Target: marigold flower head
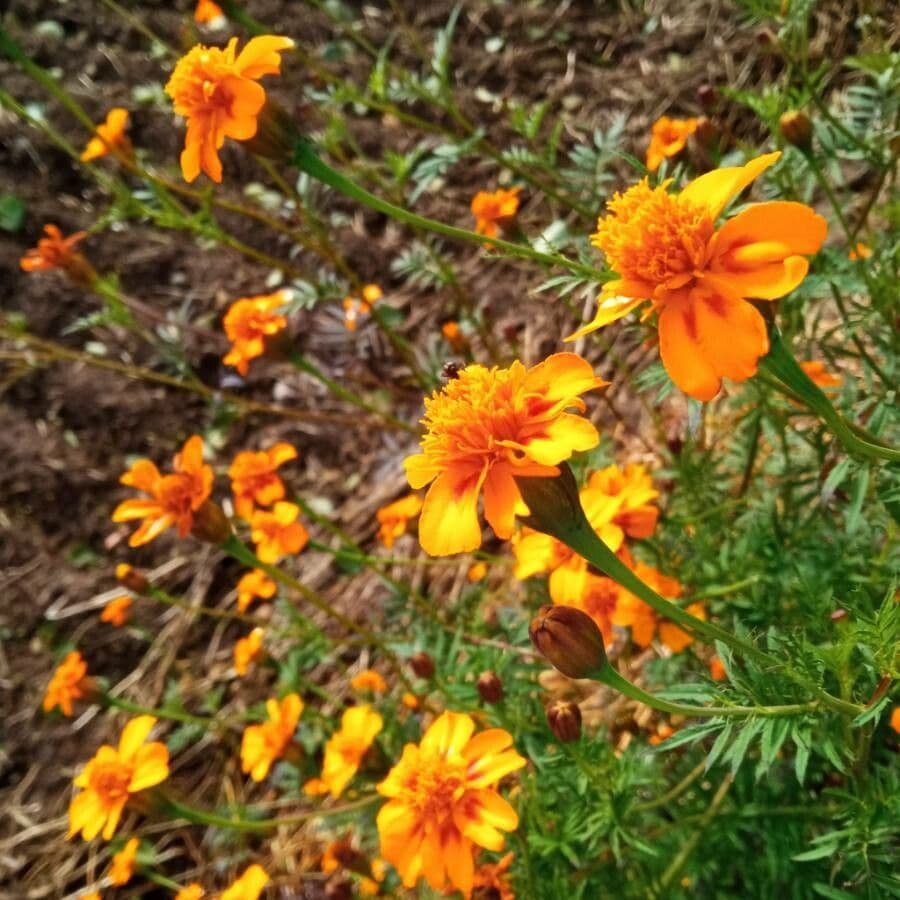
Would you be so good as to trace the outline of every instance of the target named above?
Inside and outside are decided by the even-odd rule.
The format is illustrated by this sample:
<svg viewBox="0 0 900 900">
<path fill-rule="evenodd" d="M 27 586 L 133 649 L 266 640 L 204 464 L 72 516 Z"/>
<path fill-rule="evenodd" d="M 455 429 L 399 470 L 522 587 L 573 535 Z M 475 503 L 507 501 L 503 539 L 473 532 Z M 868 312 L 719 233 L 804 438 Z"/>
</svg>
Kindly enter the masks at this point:
<svg viewBox="0 0 900 900">
<path fill-rule="evenodd" d="M 74 785 L 82 790 L 72 799 L 69 808 L 69 838 L 80 833 L 86 841 L 102 833 L 103 840 L 111 840 L 129 796 L 161 783 L 168 777 L 168 749 L 160 742 L 144 743 L 156 722 L 153 716 L 139 716 L 128 723 L 123 730 L 118 746 L 103 745 L 74 780 Z"/>
<path fill-rule="evenodd" d="M 257 133 L 259 116 L 266 102 L 266 92 L 257 81 L 266 75 L 280 73 L 280 53 L 294 46 L 294 42 L 286 37 L 268 35 L 252 38 L 241 52 L 237 53 L 237 38 L 232 38 L 224 49 L 197 45 L 179 60 L 165 88 L 172 100 L 176 114 L 187 118 L 185 145 L 180 160 L 183 177 L 189 182 L 194 181 L 202 171 L 219 184 L 222 180 L 222 167 L 218 152 L 224 144 L 226 137 L 241 141 L 249 140 Z"/>
<path fill-rule="evenodd" d="M 122 627 L 129 621 L 133 600 L 131 596 L 126 594 L 114 598 L 107 603 L 101 613 L 100 618 L 102 622 L 110 624 L 116 627 Z"/>
<path fill-rule="evenodd" d="M 419 700 L 416 695 L 410 692 L 404 692 L 401 698 L 401 702 L 404 707 L 410 710 L 415 710 L 419 708 L 420 704 Z"/>
<path fill-rule="evenodd" d="M 396 867 L 406 887 L 412 888 L 422 876 L 435 891 L 443 890 L 449 883 L 468 897 L 475 881 L 474 846 L 497 852 L 504 847 L 503 831 L 514 831 L 518 825 L 518 814 L 496 790 L 500 779 L 526 765 L 526 760 L 512 749 L 512 735 L 501 729 L 490 729 L 473 736 L 476 724 L 469 715 L 445 712 L 428 728 L 419 745 L 406 744 L 400 760 L 376 790 L 389 799 L 376 816 L 382 857 Z"/>
<path fill-rule="evenodd" d="M 312 797 L 324 796 L 329 793 L 329 788 L 322 779 L 315 777 L 306 781 L 303 786 L 303 791 L 305 795 Z"/>
<path fill-rule="evenodd" d="M 109 876 L 111 883 L 117 886 L 123 886 L 131 880 L 134 872 L 136 855 L 139 845 L 139 838 L 133 837 L 127 841 L 123 849 L 113 855 Z"/>
<path fill-rule="evenodd" d="M 442 335 L 449 345 L 455 352 L 459 352 L 464 349 L 467 343 L 467 339 L 458 322 L 454 321 L 448 321 L 443 324 L 441 328 Z"/>
<path fill-rule="evenodd" d="M 487 573 L 487 565 L 484 561 L 479 561 L 470 566 L 467 572 L 467 580 L 471 583 L 475 584 L 483 580 Z"/>
<path fill-rule="evenodd" d="M 338 797 L 358 770 L 365 755 L 383 727 L 383 718 L 368 705 L 361 705 L 347 709 L 342 716 L 340 729 L 327 741 L 324 753 L 321 781 L 333 797 Z"/>
<path fill-rule="evenodd" d="M 226 365 L 234 366 L 243 377 L 248 373 L 250 360 L 264 355 L 266 339 L 284 330 L 287 325 L 287 319 L 277 311 L 283 308 L 288 299 L 286 292 L 278 291 L 272 294 L 239 299 L 230 306 L 223 319 L 223 326 L 226 334 L 232 345 L 230 350 L 222 359 Z"/>
<path fill-rule="evenodd" d="M 192 882 L 179 890 L 173 900 L 202 900 L 205 894 L 203 887 L 198 883 Z"/>
<path fill-rule="evenodd" d="M 300 511 L 297 505 L 284 501 L 278 501 L 271 510 L 256 509 L 250 519 L 251 537 L 256 546 L 256 553 L 260 560 L 273 565 L 283 556 L 300 552 L 307 543 L 309 536 L 303 525 L 297 521 Z"/>
<path fill-rule="evenodd" d="M 375 670 L 371 669 L 365 669 L 353 676 L 350 683 L 351 687 L 354 691 L 369 691 L 373 693 L 384 693 L 387 689 L 387 685 L 381 674 Z"/>
<path fill-rule="evenodd" d="M 133 152 L 131 143 L 126 133 L 129 121 L 129 112 L 123 108 L 115 107 L 110 110 L 105 121 L 96 127 L 96 134 L 88 143 L 81 156 L 81 160 L 86 162 L 101 158 L 111 153 L 127 156 L 131 156 Z"/>
<path fill-rule="evenodd" d="M 75 650 L 69 653 L 54 672 L 46 689 L 42 705 L 43 711 L 48 712 L 58 707 L 65 716 L 71 716 L 73 712 L 73 702 L 80 699 L 89 693 L 92 687 L 92 680 L 87 675 L 87 665 L 79 651 Z"/>
<path fill-rule="evenodd" d="M 848 257 L 851 261 L 858 261 L 868 259 L 874 254 L 871 247 L 862 242 L 857 242 L 853 249 L 849 250 Z"/>
<path fill-rule="evenodd" d="M 253 781 L 260 782 L 265 779 L 273 763 L 282 756 L 292 740 L 304 706 L 302 700 L 295 692 L 284 697 L 280 702 L 274 699 L 266 700 L 268 721 L 245 728 L 242 739 L 241 753 L 242 771 L 249 774 Z"/>
<path fill-rule="evenodd" d="M 81 231 L 64 238 L 59 228 L 53 224 L 46 224 L 43 229 L 45 236 L 38 241 L 37 246 L 27 251 L 20 261 L 20 268 L 27 272 L 54 270 L 62 270 L 77 282 L 89 282 L 96 275 L 90 265 L 80 252 L 74 248 L 87 236 L 87 232 Z"/>
<path fill-rule="evenodd" d="M 219 5 L 211 0 L 198 0 L 194 14 L 194 21 L 199 24 L 211 24 L 225 18 L 223 11 Z"/>
<path fill-rule="evenodd" d="M 802 361 L 800 365 L 802 369 L 813 382 L 819 387 L 824 389 L 840 386 L 843 382 L 843 378 L 828 371 L 822 361 Z"/>
<path fill-rule="evenodd" d="M 650 142 L 646 154 L 646 166 L 649 172 L 655 172 L 659 167 L 664 159 L 677 155 L 685 146 L 689 137 L 696 131 L 699 123 L 697 118 L 680 119 L 663 116 L 656 121 L 652 126 Z"/>
<path fill-rule="evenodd" d="M 722 377 L 742 382 L 756 373 L 759 359 L 768 352 L 769 344 L 764 318 L 748 299 L 775 300 L 793 291 L 804 279 L 810 267 L 806 257 L 819 251 L 827 231 L 827 222 L 805 204 L 787 201 L 772 201 L 748 206 L 717 229 L 715 223 L 729 202 L 778 159 L 777 152 L 754 159 L 744 166 L 718 169 L 698 177 L 677 194 L 668 193 L 668 182 L 651 189 L 647 178 L 607 203 L 608 214 L 600 220 L 592 242 L 604 252 L 609 266 L 619 277 L 603 286 L 595 319 L 568 339 L 579 337 L 615 321 L 649 300 L 657 314 L 661 357 L 668 374 L 681 390 L 699 400 L 711 400 L 720 389 Z"/>
<path fill-rule="evenodd" d="M 221 894 L 220 900 L 257 900 L 270 879 L 264 869 L 259 864 L 251 864 L 234 883 Z"/>
<path fill-rule="evenodd" d="M 249 635 L 238 640 L 234 647 L 234 665 L 238 676 L 245 676 L 251 664 L 261 656 L 264 633 L 262 628 L 257 627 L 252 630 Z"/>
<path fill-rule="evenodd" d="M 469 365 L 425 402 L 426 413 L 422 423 L 427 430 L 421 441 L 423 453 L 407 457 L 404 463 L 409 483 L 416 490 L 430 484 L 419 522 L 419 542 L 434 557 L 475 550 L 482 544 L 477 509 L 479 495 L 484 495 L 484 515 L 498 537 L 508 540 L 513 534 L 515 516 L 528 513 L 513 476 L 552 477 L 560 473 L 556 466 L 576 452 L 593 448 L 600 441 L 596 428 L 584 417 L 567 412 L 571 407 L 583 413 L 585 405 L 579 395 L 607 384 L 595 375 L 589 363 L 573 353 L 558 353 L 529 369 L 517 361 L 506 369 Z"/>
<path fill-rule="evenodd" d="M 496 237 L 503 226 L 513 219 L 519 209 L 519 187 L 514 187 L 510 189 L 499 189 L 493 192 L 480 191 L 476 193 L 471 202 L 471 212 L 476 220 L 475 229 L 477 233 L 490 237 Z"/>
<path fill-rule="evenodd" d="M 419 515 L 423 505 L 423 501 L 420 495 L 412 493 L 378 509 L 376 513 L 376 518 L 380 526 L 376 536 L 387 549 L 391 549 L 396 539 L 400 537 L 406 532 L 409 520 Z"/>
<path fill-rule="evenodd" d="M 509 870 L 515 855 L 511 852 L 505 855 L 495 863 L 482 863 L 475 872 L 473 885 L 474 889 L 485 892 L 485 896 L 497 900 L 515 900 L 515 895 L 510 882 Z"/>
<path fill-rule="evenodd" d="M 244 613 L 255 599 L 270 599 L 275 596 L 277 589 L 275 582 L 270 578 L 266 572 L 260 569 L 253 569 L 242 576 L 237 585 L 238 603 L 238 609 L 240 613 Z"/>
<path fill-rule="evenodd" d="M 250 517 L 256 506 L 268 507 L 285 497 L 285 487 L 277 472 L 281 465 L 298 457 L 297 451 L 291 444 L 280 442 L 265 450 L 239 452 L 228 469 L 237 514 L 246 519 Z"/>
</svg>

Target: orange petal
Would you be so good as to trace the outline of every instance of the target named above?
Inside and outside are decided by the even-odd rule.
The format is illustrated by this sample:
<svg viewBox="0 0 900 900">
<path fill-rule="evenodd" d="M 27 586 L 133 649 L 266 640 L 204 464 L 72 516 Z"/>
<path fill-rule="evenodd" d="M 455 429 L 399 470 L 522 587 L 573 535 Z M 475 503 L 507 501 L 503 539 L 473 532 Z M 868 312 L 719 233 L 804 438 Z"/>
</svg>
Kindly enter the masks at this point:
<svg viewBox="0 0 900 900">
<path fill-rule="evenodd" d="M 403 464 L 408 482 L 413 489 L 419 489 L 426 486 L 438 476 L 441 470 L 433 464 L 425 454 L 418 453 L 405 458 Z"/>
<path fill-rule="evenodd" d="M 252 38 L 240 53 L 235 61 L 235 70 L 246 79 L 257 79 L 268 74 L 279 74 L 281 65 L 280 52 L 291 48 L 295 45 L 292 39 L 286 37 L 269 35 Z"/>
<path fill-rule="evenodd" d="M 148 715 L 143 715 L 136 718 L 127 723 L 121 735 L 118 747 L 119 754 L 125 759 L 133 758 L 150 733 L 157 721 L 155 717 Z"/>
<path fill-rule="evenodd" d="M 600 438 L 596 428 L 591 422 L 582 416 L 564 413 L 547 425 L 542 436 L 529 440 L 525 447 L 525 451 L 530 459 L 542 465 L 553 466 L 571 457 L 573 452 L 590 450 L 598 445 Z"/>
<path fill-rule="evenodd" d="M 598 298 L 598 305 L 594 319 L 589 323 L 563 339 L 565 341 L 575 340 L 601 328 L 625 316 L 642 304 L 652 293 L 652 287 L 643 297 L 634 297 L 624 294 L 625 281 L 617 281 L 604 286 L 604 292 Z M 613 285 L 619 286 L 619 293 L 612 294 Z"/>
<path fill-rule="evenodd" d="M 720 168 L 700 176 L 685 187 L 679 197 L 705 207 L 713 219 L 717 218 L 729 203 L 733 199 L 763 172 L 775 163 L 781 155 L 780 151 L 757 157 L 743 166 Z"/>
<path fill-rule="evenodd" d="M 443 756 L 450 751 L 461 753 L 468 742 L 475 728 L 475 724 L 472 718 L 465 714 L 446 711 L 435 720 L 425 733 L 420 744 L 420 749 L 423 754 L 437 753 Z"/>
<path fill-rule="evenodd" d="M 776 242 L 784 245 L 786 251 L 781 258 L 792 255 L 812 255 L 819 251 L 827 234 L 827 221 L 805 204 L 788 201 L 773 201 L 751 205 L 727 221 L 717 233 L 715 239 L 715 257 L 712 262 L 713 269 L 717 258 L 740 246 L 762 242 Z"/>
<path fill-rule="evenodd" d="M 528 371 L 525 381 L 526 390 L 542 394 L 551 402 L 568 401 L 587 391 L 606 385 L 604 380 L 596 376 L 590 363 L 577 354 L 563 352 L 554 354 Z"/>
<path fill-rule="evenodd" d="M 478 498 L 486 473 L 450 470 L 439 475 L 430 486 L 424 502 L 419 522 L 419 536 L 421 545 L 428 555 L 443 556 L 475 550 L 481 545 L 482 534 L 477 511 Z"/>
<path fill-rule="evenodd" d="M 517 513 L 524 514 L 526 509 L 517 486 L 508 466 L 500 465 L 491 468 L 484 481 L 484 509 L 485 517 L 498 537 L 504 540 L 511 538 L 515 525 L 515 517 Z"/>
</svg>

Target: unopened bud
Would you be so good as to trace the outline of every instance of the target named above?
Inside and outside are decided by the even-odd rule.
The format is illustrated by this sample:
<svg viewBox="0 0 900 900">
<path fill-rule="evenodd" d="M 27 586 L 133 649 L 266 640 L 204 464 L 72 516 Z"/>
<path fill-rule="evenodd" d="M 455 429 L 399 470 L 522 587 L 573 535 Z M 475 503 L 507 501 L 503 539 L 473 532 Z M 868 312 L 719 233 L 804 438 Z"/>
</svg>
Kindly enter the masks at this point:
<svg viewBox="0 0 900 900">
<path fill-rule="evenodd" d="M 146 576 L 126 563 L 119 563 L 115 569 L 115 576 L 120 585 L 136 594 L 141 595 L 145 594 L 149 587 L 149 581 Z"/>
<path fill-rule="evenodd" d="M 697 87 L 696 96 L 698 101 L 704 108 L 709 109 L 717 102 L 717 93 L 714 87 L 709 84 L 705 83 Z"/>
<path fill-rule="evenodd" d="M 556 700 L 547 708 L 547 718 L 548 724 L 555 737 L 561 742 L 566 743 L 577 741 L 581 735 L 582 715 L 579 706 L 574 702 L 563 700 Z"/>
<path fill-rule="evenodd" d="M 554 667 L 567 676 L 578 679 L 595 677 L 607 663 L 603 637 L 597 625 L 591 617 L 577 608 L 558 605 L 545 605 L 540 608 L 529 626 L 529 635 L 534 646 Z"/>
<path fill-rule="evenodd" d="M 571 469 L 565 462 L 558 466 L 560 474 L 554 477 L 519 477 L 514 479 L 529 510 L 529 516 L 520 518 L 524 524 L 536 530 L 563 540 L 562 535 L 582 526 L 587 524 L 580 500 L 578 487 Z"/>
<path fill-rule="evenodd" d="M 431 656 L 427 653 L 423 651 L 419 651 L 412 656 L 409 660 L 410 666 L 417 677 L 424 679 L 430 679 L 434 676 L 435 670 L 435 665 Z"/>
<path fill-rule="evenodd" d="M 504 692 L 503 685 L 499 677 L 493 671 L 485 671 L 480 674 L 477 680 L 477 687 L 479 694 L 484 702 L 491 704 L 499 703 L 503 698 Z"/>
<path fill-rule="evenodd" d="M 232 534 L 232 527 L 222 508 L 215 502 L 208 500 L 194 513 L 193 525 L 190 533 L 199 540 L 213 544 L 223 544 Z"/>
<path fill-rule="evenodd" d="M 812 141 L 812 122 L 804 112 L 797 110 L 790 110 L 782 115 L 779 120 L 779 128 L 784 139 L 789 143 L 801 149 L 810 149 Z"/>
</svg>

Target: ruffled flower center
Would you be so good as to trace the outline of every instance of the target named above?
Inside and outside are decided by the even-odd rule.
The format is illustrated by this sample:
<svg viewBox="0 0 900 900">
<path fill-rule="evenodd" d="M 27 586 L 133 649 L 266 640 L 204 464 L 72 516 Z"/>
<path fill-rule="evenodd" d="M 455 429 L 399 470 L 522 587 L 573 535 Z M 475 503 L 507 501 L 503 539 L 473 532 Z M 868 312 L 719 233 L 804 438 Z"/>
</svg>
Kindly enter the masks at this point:
<svg viewBox="0 0 900 900">
<path fill-rule="evenodd" d="M 89 783 L 90 789 L 100 796 L 106 804 L 112 805 L 127 798 L 128 794 L 128 786 L 131 781 L 133 773 L 132 767 L 120 761 L 111 761 L 109 762 L 95 763 L 90 772 Z"/>
</svg>

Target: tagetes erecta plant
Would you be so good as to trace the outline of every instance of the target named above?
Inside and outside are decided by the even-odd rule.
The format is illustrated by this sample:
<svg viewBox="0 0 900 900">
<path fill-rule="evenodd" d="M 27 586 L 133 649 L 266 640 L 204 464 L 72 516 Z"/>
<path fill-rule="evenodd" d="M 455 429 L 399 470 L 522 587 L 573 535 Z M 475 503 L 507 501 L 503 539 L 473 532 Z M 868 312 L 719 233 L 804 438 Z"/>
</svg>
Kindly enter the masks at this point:
<svg viewBox="0 0 900 900">
<path fill-rule="evenodd" d="M 210 24 L 224 18 L 224 14 L 220 6 L 212 0 L 198 0 L 194 13 L 194 21 L 200 24 Z"/>
<path fill-rule="evenodd" d="M 285 486 L 277 471 L 286 462 L 297 459 L 298 455 L 296 448 L 286 442 L 280 442 L 267 449 L 259 451 L 243 451 L 236 455 L 228 471 L 234 498 L 235 511 L 243 518 L 249 519 L 256 507 L 267 507 L 284 498 L 286 494 Z"/>
<path fill-rule="evenodd" d="M 125 594 L 114 598 L 107 603 L 101 612 L 100 621 L 118 627 L 122 627 L 129 621 L 133 604 L 133 598 L 129 595 Z"/>
<path fill-rule="evenodd" d="M 266 348 L 266 340 L 284 330 L 287 325 L 287 319 L 280 312 L 288 300 L 287 294 L 283 291 L 278 291 L 272 294 L 239 299 L 230 306 L 224 317 L 223 326 L 231 345 L 229 352 L 223 358 L 223 362 L 227 365 L 235 367 L 242 376 L 247 376 L 250 361 L 263 355 Z"/>
<path fill-rule="evenodd" d="M 689 137 L 698 129 L 699 119 L 695 118 L 680 119 L 663 116 L 654 123 L 651 130 L 651 139 L 647 150 L 645 163 L 648 172 L 655 172 L 660 166 L 664 159 L 675 156 L 683 150 Z"/>
<path fill-rule="evenodd" d="M 501 779 L 526 765 L 526 760 L 512 749 L 513 737 L 503 729 L 490 729 L 475 735 L 475 721 L 468 715 L 446 711 L 430 725 L 419 745 L 406 744 L 400 760 L 378 786 L 378 792 L 389 799 L 377 816 L 381 856 L 397 869 L 405 887 L 412 888 L 422 876 L 436 892 L 452 886 L 468 897 L 473 889 L 475 877 L 474 855 L 476 846 L 499 852 L 505 844 L 503 833 L 516 830 L 519 815 L 496 790 Z"/>
<path fill-rule="evenodd" d="M 126 132 L 129 121 L 129 111 L 118 106 L 110 110 L 104 122 L 97 126 L 95 135 L 88 143 L 80 158 L 84 161 L 92 161 L 103 157 L 111 153 L 120 153 L 130 157 L 133 151 L 131 143 Z"/>
<path fill-rule="evenodd" d="M 64 716 L 70 717 L 73 713 L 73 703 L 87 695 L 92 687 L 92 681 L 88 676 L 88 667 L 80 652 L 76 650 L 69 653 L 54 672 L 46 689 L 42 705 L 46 713 L 58 707 Z"/>
<path fill-rule="evenodd" d="M 299 553 L 308 542 L 309 536 L 304 526 L 298 520 L 300 511 L 297 505 L 284 501 L 278 501 L 270 510 L 256 509 L 250 517 L 251 537 L 256 546 L 256 554 L 263 563 L 274 564 L 284 556 Z"/>
<path fill-rule="evenodd" d="M 85 259 L 76 248 L 88 234 L 84 231 L 79 231 L 65 238 L 56 224 L 46 224 L 43 228 L 44 235 L 34 248 L 29 249 L 20 260 L 21 270 L 28 272 L 59 270 L 77 276 L 84 272 L 89 267 Z"/>
<path fill-rule="evenodd" d="M 139 838 L 133 837 L 128 840 L 123 848 L 113 856 L 109 876 L 111 883 L 117 886 L 123 886 L 131 880 L 134 872 L 136 856 L 139 845 Z"/>
<path fill-rule="evenodd" d="M 182 174 L 186 181 L 192 182 L 203 172 L 215 182 L 221 183 L 223 171 L 218 152 L 228 137 L 242 142 L 253 138 L 258 128 L 258 117 L 266 102 L 266 92 L 258 82 L 262 77 L 280 73 L 282 52 L 294 46 L 291 38 L 267 35 L 253 38 L 237 53 L 238 38 L 232 38 L 224 49 L 197 45 L 179 60 L 165 89 L 173 102 L 175 113 L 188 119 L 185 146 L 180 159 Z"/>
<path fill-rule="evenodd" d="M 112 838 L 127 802 L 133 795 L 162 783 L 168 776 L 169 749 L 161 742 L 145 743 L 157 720 L 151 716 L 139 716 L 128 723 L 123 730 L 118 746 L 103 745 L 74 780 L 74 786 L 80 789 L 71 802 L 69 808 L 69 838 L 81 833 L 85 840 L 91 840 L 99 834 L 107 841 Z"/>
<path fill-rule="evenodd" d="M 585 404 L 580 395 L 606 385 L 586 360 L 572 353 L 558 353 L 530 369 L 517 361 L 507 368 L 470 365 L 425 401 L 424 434 L 421 443 L 423 453 L 407 457 L 404 463 L 409 484 L 416 490 L 429 485 L 418 524 L 421 547 L 435 557 L 478 549 L 482 538 L 478 515 L 478 498 L 484 496 L 484 515 L 498 537 L 509 540 L 514 530 L 515 516 L 528 514 L 513 476 L 553 477 L 559 474 L 556 466 L 577 452 L 593 448 L 599 441 L 598 431 L 585 417 L 567 411 L 585 412 Z"/>
<path fill-rule="evenodd" d="M 274 762 L 281 758 L 292 740 L 303 711 L 304 705 L 299 695 L 293 693 L 285 696 L 281 701 L 270 699 L 266 701 L 268 720 L 260 724 L 250 725 L 244 730 L 240 754 L 243 773 L 249 774 L 253 781 L 260 782 L 264 780 Z"/>
<path fill-rule="evenodd" d="M 240 676 L 246 675 L 252 663 L 258 660 L 262 654 L 264 632 L 262 628 L 256 627 L 248 635 L 236 641 L 233 652 L 235 671 Z"/>
<path fill-rule="evenodd" d="M 749 299 L 775 300 L 793 291 L 804 279 L 810 266 L 806 257 L 818 253 L 827 233 L 826 220 L 804 204 L 784 200 L 752 204 L 717 228 L 715 224 L 728 204 L 781 156 L 778 152 L 761 156 L 740 167 L 721 168 L 698 177 L 677 194 L 669 193 L 669 181 L 652 188 L 646 179 L 610 200 L 591 242 L 603 251 L 617 279 L 603 286 L 594 320 L 569 338 L 574 339 L 609 324 L 649 301 L 657 315 L 662 363 L 677 386 L 691 397 L 708 402 L 718 393 L 723 378 L 741 382 L 756 374 L 759 359 L 770 350 L 765 320 Z"/>
</svg>

